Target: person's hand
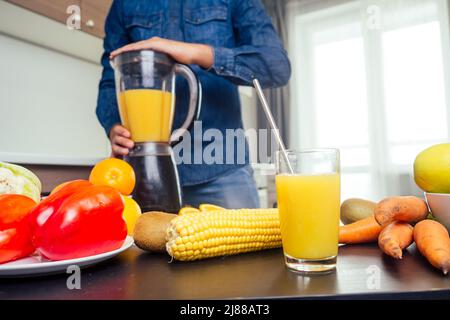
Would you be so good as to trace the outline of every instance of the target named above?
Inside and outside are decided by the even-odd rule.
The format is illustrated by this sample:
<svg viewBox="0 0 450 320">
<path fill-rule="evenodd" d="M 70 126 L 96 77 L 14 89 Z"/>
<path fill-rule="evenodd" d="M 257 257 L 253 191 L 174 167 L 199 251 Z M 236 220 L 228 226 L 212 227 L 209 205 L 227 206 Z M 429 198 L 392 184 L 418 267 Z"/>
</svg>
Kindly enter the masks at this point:
<svg viewBox="0 0 450 320">
<path fill-rule="evenodd" d="M 189 43 L 156 37 L 153 38 L 126 45 L 112 52 L 109 59 L 111 59 L 124 52 L 148 49 L 167 54 L 179 63 L 188 64 L 195 64 L 207 69 L 213 65 L 214 61 L 214 55 L 213 48 L 207 45 L 201 44 Z"/>
<path fill-rule="evenodd" d="M 112 150 L 112 157 L 116 157 L 128 155 L 130 151 L 134 146 L 134 142 L 130 139 L 131 135 L 129 131 L 124 127 L 118 124 L 117 123 L 110 131 L 109 137 L 111 142 Z"/>
</svg>

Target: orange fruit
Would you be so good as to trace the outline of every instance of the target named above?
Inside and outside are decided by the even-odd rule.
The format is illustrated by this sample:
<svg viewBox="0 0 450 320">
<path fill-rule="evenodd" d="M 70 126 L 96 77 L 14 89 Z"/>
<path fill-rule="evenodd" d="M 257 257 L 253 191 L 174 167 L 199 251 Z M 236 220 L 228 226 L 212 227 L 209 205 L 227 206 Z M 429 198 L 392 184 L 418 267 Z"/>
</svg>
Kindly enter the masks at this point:
<svg viewBox="0 0 450 320">
<path fill-rule="evenodd" d="M 132 167 L 126 162 L 122 160 L 114 158 L 110 158 L 101 161 L 95 165 L 90 174 L 89 180 L 92 184 L 96 185 L 109 186 L 114 188 L 124 195 L 130 195 L 134 189 L 136 180 L 134 171 Z"/>
<path fill-rule="evenodd" d="M 126 222 L 127 225 L 128 235 L 133 236 L 133 234 L 137 219 L 141 216 L 141 209 L 139 205 L 131 197 L 125 196 L 123 197 L 124 201 L 124 206 L 123 217 Z"/>
</svg>

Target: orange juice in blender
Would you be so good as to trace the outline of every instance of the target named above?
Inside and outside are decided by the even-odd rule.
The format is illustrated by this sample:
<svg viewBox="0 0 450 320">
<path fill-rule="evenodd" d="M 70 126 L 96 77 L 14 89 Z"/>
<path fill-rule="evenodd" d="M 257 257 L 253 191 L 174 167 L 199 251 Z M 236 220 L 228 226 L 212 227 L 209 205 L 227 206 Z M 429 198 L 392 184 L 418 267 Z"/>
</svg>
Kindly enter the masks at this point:
<svg viewBox="0 0 450 320">
<path fill-rule="evenodd" d="M 169 142 L 171 133 L 173 116 L 172 93 L 160 90 L 152 89 L 132 89 L 120 92 L 119 97 L 119 110 L 123 125 L 130 131 L 132 140 L 136 142 Z"/>
<path fill-rule="evenodd" d="M 174 153 L 172 147 L 176 145 L 198 117 L 201 105 L 201 85 L 196 75 L 189 66 L 175 62 L 171 57 L 163 53 L 147 50 L 134 50 L 121 53 L 112 59 L 110 63 L 114 70 L 116 95 L 122 125 L 130 131 L 134 146 L 124 158 L 133 168 L 136 176 L 136 183 L 132 195 L 143 211 L 158 211 L 178 213 L 182 206 L 182 193 Z M 176 79 L 179 75 L 186 80 L 189 90 L 189 95 L 186 115 L 180 127 L 172 128 L 175 111 Z"/>
</svg>

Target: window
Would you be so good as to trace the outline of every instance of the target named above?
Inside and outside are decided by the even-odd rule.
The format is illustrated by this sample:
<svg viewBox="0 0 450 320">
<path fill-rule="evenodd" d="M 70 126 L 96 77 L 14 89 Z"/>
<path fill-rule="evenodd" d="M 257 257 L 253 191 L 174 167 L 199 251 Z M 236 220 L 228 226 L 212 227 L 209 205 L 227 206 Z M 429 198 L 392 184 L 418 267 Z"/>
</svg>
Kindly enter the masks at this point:
<svg viewBox="0 0 450 320">
<path fill-rule="evenodd" d="M 450 75 L 448 61 L 443 59 L 450 56 L 447 0 L 380 0 L 376 1 L 352 1 L 329 7 L 329 1 L 316 1 L 316 3 L 327 3 L 328 7 L 305 11 L 300 2 L 289 4 L 290 56 L 293 64 L 294 76 L 292 82 L 292 108 L 291 139 L 293 148 L 336 147 L 341 150 L 342 182 L 342 198 L 361 197 L 375 200 L 388 195 L 418 193 L 412 178 L 412 165 L 416 155 L 425 148 L 433 144 L 447 141 L 449 137 Z"/>
</svg>

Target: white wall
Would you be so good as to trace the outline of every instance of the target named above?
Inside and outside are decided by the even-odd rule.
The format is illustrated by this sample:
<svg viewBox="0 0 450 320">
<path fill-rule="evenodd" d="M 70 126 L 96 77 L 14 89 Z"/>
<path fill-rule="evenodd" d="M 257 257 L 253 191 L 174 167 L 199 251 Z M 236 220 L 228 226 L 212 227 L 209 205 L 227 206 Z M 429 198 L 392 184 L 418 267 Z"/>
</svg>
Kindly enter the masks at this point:
<svg viewBox="0 0 450 320">
<path fill-rule="evenodd" d="M 101 73 L 101 68 L 98 62 L 101 54 L 101 40 L 77 31 L 70 31 L 63 25 L 46 18 L 6 3 L 0 1 L 0 160 L 25 163 L 46 164 L 92 164 L 109 155 L 109 147 L 106 136 L 97 119 L 95 113 L 98 83 Z"/>
</svg>

